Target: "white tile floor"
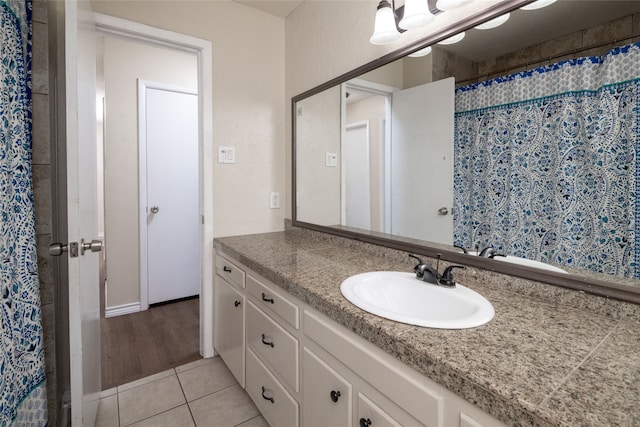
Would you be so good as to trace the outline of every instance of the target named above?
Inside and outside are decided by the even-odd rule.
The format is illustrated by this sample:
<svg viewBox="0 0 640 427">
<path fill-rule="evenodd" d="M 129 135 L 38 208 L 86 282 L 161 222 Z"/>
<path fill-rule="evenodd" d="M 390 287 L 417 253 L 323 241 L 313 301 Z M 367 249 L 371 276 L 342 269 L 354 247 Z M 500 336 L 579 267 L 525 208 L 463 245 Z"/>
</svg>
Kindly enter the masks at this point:
<svg viewBox="0 0 640 427">
<path fill-rule="evenodd" d="M 96 427 L 154 427 L 158 426 L 179 427 L 269 427 L 249 397 L 241 387 L 219 357 L 209 359 L 203 359 L 102 392 L 98 412 Z"/>
</svg>

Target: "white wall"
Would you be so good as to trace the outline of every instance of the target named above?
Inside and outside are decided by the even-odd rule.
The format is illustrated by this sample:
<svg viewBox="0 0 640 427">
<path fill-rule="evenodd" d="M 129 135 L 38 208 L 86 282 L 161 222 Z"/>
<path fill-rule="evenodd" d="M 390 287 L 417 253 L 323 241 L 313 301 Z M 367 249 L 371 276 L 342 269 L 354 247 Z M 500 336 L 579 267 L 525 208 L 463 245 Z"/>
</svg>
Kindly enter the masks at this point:
<svg viewBox="0 0 640 427">
<path fill-rule="evenodd" d="M 464 18 L 502 2 L 501 0 L 481 0 L 475 1 L 457 10 L 447 12 L 439 16 L 428 25 L 416 32 L 408 32 L 403 34 L 399 41 L 383 46 L 374 46 L 368 42 L 373 30 L 373 24 L 378 0 L 351 1 L 347 0 L 325 1 L 306 0 L 286 18 L 286 99 L 289 104 L 291 98 L 320 84 L 376 59 L 384 55 L 450 26 Z M 287 133 L 286 154 L 288 163 L 291 157 L 291 122 L 290 109 L 286 109 Z M 287 215 L 290 215 L 291 197 L 287 197 Z M 287 182 L 288 189 L 291 182 L 290 170 L 288 169 Z"/>
<path fill-rule="evenodd" d="M 197 89 L 197 59 L 194 55 L 112 37 L 104 37 L 103 54 L 105 94 L 105 168 L 104 172 L 105 192 L 105 219 L 107 262 L 107 308 L 139 301 L 139 270 L 140 260 L 139 234 L 138 117 L 137 79 L 149 80 L 193 89 Z"/>
<path fill-rule="evenodd" d="M 231 1 L 92 1 L 94 11 L 185 34 L 211 41 L 213 53 L 213 146 L 234 146 L 236 150 L 236 164 L 213 164 L 213 221 L 214 237 L 283 230 L 284 202 L 280 209 L 269 209 L 269 192 L 279 190 L 282 200 L 289 189 L 285 185 L 285 171 L 288 167 L 284 154 L 284 117 L 285 113 L 284 90 L 284 20 Z"/>
</svg>

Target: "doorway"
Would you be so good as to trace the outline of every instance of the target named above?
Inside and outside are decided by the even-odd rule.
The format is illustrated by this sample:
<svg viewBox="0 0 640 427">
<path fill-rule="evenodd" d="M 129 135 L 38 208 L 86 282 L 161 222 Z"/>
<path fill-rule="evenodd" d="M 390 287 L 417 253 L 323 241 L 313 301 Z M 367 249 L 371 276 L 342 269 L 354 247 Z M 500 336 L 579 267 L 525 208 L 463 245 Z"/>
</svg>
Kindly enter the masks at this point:
<svg viewBox="0 0 640 427">
<path fill-rule="evenodd" d="M 213 163 L 211 78 L 212 56 L 211 42 L 104 15 L 96 14 L 96 25 L 98 34 L 118 46 L 133 44 L 172 55 L 190 58 L 189 72 L 175 71 L 174 66 L 183 62 L 165 60 L 155 69 L 162 70 L 174 69 L 172 74 L 179 77 L 190 76 L 190 82 L 163 79 L 163 76 L 145 75 L 152 81 L 167 81 L 175 86 L 187 86 L 196 91 L 195 111 L 197 116 L 196 145 L 194 150 L 196 154 L 195 166 L 190 167 L 195 173 L 195 197 L 198 203 L 192 223 L 195 227 L 196 255 L 190 261 L 195 264 L 188 269 L 196 272 L 196 293 L 201 295 L 200 300 L 193 300 L 198 308 L 198 353 L 204 357 L 213 357 L 212 308 L 204 303 L 212 293 L 212 243 L 213 238 L 212 221 L 212 170 L 202 166 Z M 138 140 L 137 88 L 134 80 L 132 91 L 133 95 L 133 114 L 119 107 L 110 109 L 109 85 L 102 85 L 101 97 L 104 111 L 96 117 L 107 125 L 98 131 L 98 136 L 105 136 L 104 183 L 105 211 L 110 208 L 126 210 L 133 204 L 136 213 L 132 216 L 135 223 L 135 233 L 128 233 L 126 243 L 119 246 L 113 242 L 114 234 L 125 231 L 125 221 L 109 221 L 108 215 L 102 218 L 106 241 L 106 287 L 103 293 L 103 306 L 108 316 L 139 312 L 144 305 L 140 288 L 141 273 L 139 253 L 139 227 L 138 160 Z M 129 119 L 133 118 L 134 143 L 125 144 L 120 151 L 134 163 L 126 171 L 122 162 L 109 162 L 114 158 L 109 156 L 112 141 L 119 139 L 108 124 L 125 116 Z M 125 253 L 136 255 L 127 257 L 136 268 L 126 277 L 126 293 L 116 296 L 114 282 L 114 258 Z M 109 203 L 110 179 L 114 177 L 119 178 L 123 184 L 133 190 L 135 200 L 131 203 Z M 120 68 L 133 66 L 133 61 L 125 60 L 120 62 Z M 97 68 L 105 69 L 109 64 L 106 57 L 103 64 L 99 63 Z M 129 179 L 129 172 L 135 171 L 135 179 Z M 116 47 L 116 51 L 127 52 Z M 140 208 L 146 211 L 146 205 Z"/>
</svg>

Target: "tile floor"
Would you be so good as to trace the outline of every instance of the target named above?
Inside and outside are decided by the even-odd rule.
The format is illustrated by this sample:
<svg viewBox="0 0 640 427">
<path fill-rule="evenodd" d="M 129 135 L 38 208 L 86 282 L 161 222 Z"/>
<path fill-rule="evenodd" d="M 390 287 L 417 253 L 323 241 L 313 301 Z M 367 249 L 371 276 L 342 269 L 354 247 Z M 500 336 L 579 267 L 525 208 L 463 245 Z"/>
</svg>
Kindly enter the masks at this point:
<svg viewBox="0 0 640 427">
<path fill-rule="evenodd" d="M 98 412 L 96 427 L 124 427 L 128 426 L 145 427 L 167 426 L 174 427 L 269 427 L 247 394 L 240 386 L 219 357 L 203 359 L 126 384 L 102 392 Z"/>
</svg>

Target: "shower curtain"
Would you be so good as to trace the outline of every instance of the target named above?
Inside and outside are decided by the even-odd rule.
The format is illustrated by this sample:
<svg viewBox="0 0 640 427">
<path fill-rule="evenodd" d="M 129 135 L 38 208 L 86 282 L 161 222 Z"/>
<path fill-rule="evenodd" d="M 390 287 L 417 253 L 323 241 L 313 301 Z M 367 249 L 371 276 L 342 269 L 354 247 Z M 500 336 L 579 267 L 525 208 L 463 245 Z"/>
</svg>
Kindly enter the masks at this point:
<svg viewBox="0 0 640 427">
<path fill-rule="evenodd" d="M 0 426 L 47 426 L 47 410 L 43 339 L 36 251 L 34 207 L 31 166 L 31 1 L 22 0 L 1 0 L 0 5 L 0 214 L 0 273 L 1 277 L 0 300 L 1 337 L 0 346 Z"/>
<path fill-rule="evenodd" d="M 640 210 L 636 197 L 639 175 L 638 164 L 640 97 L 640 44 L 633 44 L 611 50 L 607 55 L 568 60 L 547 66 L 456 89 L 454 169 L 454 243 L 463 247 L 492 246 L 499 251 L 530 259 L 599 272 L 638 278 L 640 274 L 639 238 Z"/>
</svg>

